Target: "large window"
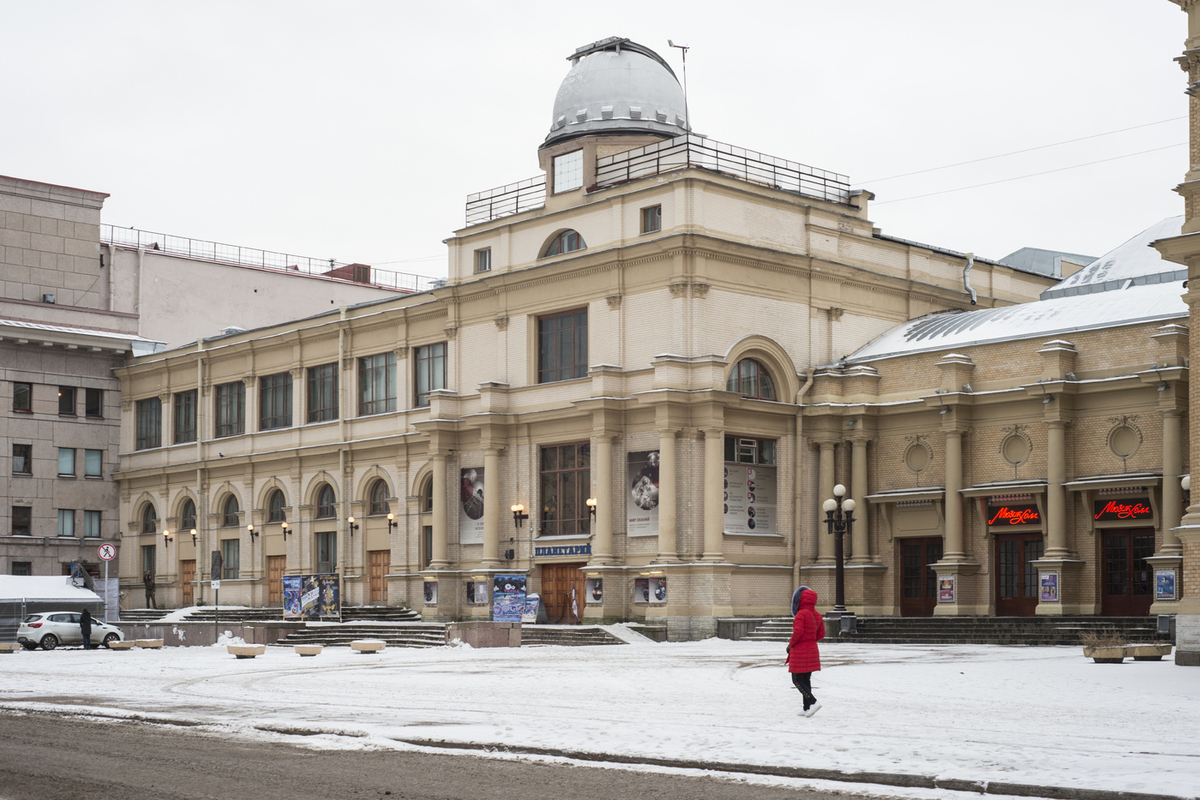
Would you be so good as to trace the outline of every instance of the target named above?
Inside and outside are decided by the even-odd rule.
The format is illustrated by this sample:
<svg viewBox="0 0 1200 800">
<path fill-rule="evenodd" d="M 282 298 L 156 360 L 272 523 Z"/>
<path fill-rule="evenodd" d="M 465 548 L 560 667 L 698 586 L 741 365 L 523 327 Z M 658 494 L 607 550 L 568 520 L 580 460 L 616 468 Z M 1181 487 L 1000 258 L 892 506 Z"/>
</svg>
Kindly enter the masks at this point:
<svg viewBox="0 0 1200 800">
<path fill-rule="evenodd" d="M 333 363 L 307 369 L 307 421 L 311 423 L 338 419 L 338 377 L 337 364 Z"/>
<path fill-rule="evenodd" d="M 245 426 L 245 386 L 243 382 L 237 381 L 216 386 L 216 413 L 215 437 L 223 437 L 244 434 Z"/>
<path fill-rule="evenodd" d="M 584 534 L 589 534 L 589 515 L 586 501 L 590 496 L 590 443 L 574 444 L 542 447 L 540 453 L 541 517 L 541 536 Z"/>
<path fill-rule="evenodd" d="M 58 475 L 61 477 L 69 476 L 74 478 L 75 474 L 76 449 L 72 448 L 58 448 Z"/>
<path fill-rule="evenodd" d="M 539 351 L 539 370 L 538 383 L 544 383 L 586 377 L 588 354 L 588 314 L 586 309 L 579 309 L 538 319 Z"/>
<path fill-rule="evenodd" d="M 260 430 L 267 430 L 290 427 L 292 423 L 292 375 L 286 372 L 260 378 Z"/>
<path fill-rule="evenodd" d="M 181 531 L 189 531 L 197 527 L 196 520 L 196 508 L 195 504 L 191 499 L 187 499 L 182 508 L 180 518 L 180 527 Z"/>
<path fill-rule="evenodd" d="M 135 446 L 137 450 L 161 447 L 161 400 L 156 397 L 137 401 L 136 408 L 136 442 Z"/>
<path fill-rule="evenodd" d="M 32 412 L 32 384 L 27 382 L 13 382 L 13 411 L 24 412 Z"/>
<path fill-rule="evenodd" d="M 85 449 L 85 456 L 84 475 L 88 478 L 98 478 L 102 477 L 102 465 L 103 451 L 98 449 Z"/>
<path fill-rule="evenodd" d="M 739 360 L 730 373 L 727 383 L 726 391 L 735 392 L 747 397 L 771 400 L 775 400 L 776 396 L 773 381 L 766 367 L 754 359 L 747 358 Z"/>
<path fill-rule="evenodd" d="M 85 416 L 93 418 L 103 418 L 103 389 L 87 388 L 85 391 Z"/>
<path fill-rule="evenodd" d="M 58 391 L 59 406 L 58 413 L 65 416 L 76 416 L 76 389 L 73 387 L 59 386 Z"/>
<path fill-rule="evenodd" d="M 359 416 L 396 411 L 396 390 L 395 353 L 389 352 L 359 359 Z"/>
<path fill-rule="evenodd" d="M 28 506 L 11 506 L 12 531 L 12 535 L 17 536 L 22 535 L 26 536 L 31 535 L 31 526 L 32 508 Z"/>
<path fill-rule="evenodd" d="M 240 541 L 237 539 L 227 539 L 221 541 L 222 547 L 222 579 L 237 579 L 239 576 L 240 564 Z"/>
<path fill-rule="evenodd" d="M 420 499 L 419 504 L 419 509 L 421 513 L 432 513 L 433 509 L 433 481 L 431 476 L 424 481 L 418 494 Z"/>
<path fill-rule="evenodd" d="M 153 505 L 148 503 L 143 510 L 142 516 L 141 533 L 155 533 L 157 530 L 157 518 L 156 511 Z"/>
<path fill-rule="evenodd" d="M 321 574 L 328 574 L 336 571 L 337 561 L 337 532 L 317 532 L 316 537 L 317 565 L 317 572 Z"/>
<path fill-rule="evenodd" d="M 556 236 L 551 241 L 542 256 L 547 257 L 559 255 L 585 249 L 586 245 L 579 233 L 573 230 L 568 230 L 562 232 Z"/>
<path fill-rule="evenodd" d="M 328 483 L 322 485 L 317 494 L 316 514 L 316 518 L 333 518 L 336 512 L 334 491 Z"/>
<path fill-rule="evenodd" d="M 372 484 L 369 496 L 369 515 L 384 515 L 390 512 L 388 501 L 388 487 L 386 482 L 382 479 L 378 479 Z"/>
<path fill-rule="evenodd" d="M 236 497 L 230 495 L 225 501 L 222 510 L 222 527 L 237 527 L 239 524 L 239 515 L 240 507 Z"/>
<path fill-rule="evenodd" d="M 84 529 L 83 533 L 84 537 L 93 538 L 97 538 L 101 537 L 101 526 L 102 512 L 98 510 L 84 510 Z"/>
<path fill-rule="evenodd" d="M 176 393 L 174 397 L 175 408 L 174 419 L 174 443 L 196 442 L 197 438 L 197 390 L 190 390 L 184 392 Z"/>
<path fill-rule="evenodd" d="M 776 463 L 776 442 L 772 440 L 727 436 L 724 442 L 724 459 L 726 463 L 755 464 L 773 467 Z"/>
<path fill-rule="evenodd" d="M 12 473 L 15 475 L 32 475 L 32 445 L 28 444 L 13 444 L 12 449 Z"/>
<path fill-rule="evenodd" d="M 152 576 L 156 574 L 156 545 L 151 544 L 141 546 L 142 558 L 142 570 L 143 574 L 148 573 Z"/>
<path fill-rule="evenodd" d="M 268 503 L 268 522 L 281 522 L 285 521 L 285 509 L 286 501 L 283 492 L 277 489 L 271 493 Z"/>
<path fill-rule="evenodd" d="M 75 509 L 58 509 L 58 528 L 57 533 L 59 537 L 75 537 Z"/>
<path fill-rule="evenodd" d="M 415 348 L 415 407 L 424 407 L 429 405 L 429 392 L 435 390 L 446 388 L 446 342 Z"/>
<path fill-rule="evenodd" d="M 579 150 L 556 157 L 553 161 L 554 181 L 553 193 L 559 193 L 580 188 L 583 184 L 583 150 Z"/>
</svg>

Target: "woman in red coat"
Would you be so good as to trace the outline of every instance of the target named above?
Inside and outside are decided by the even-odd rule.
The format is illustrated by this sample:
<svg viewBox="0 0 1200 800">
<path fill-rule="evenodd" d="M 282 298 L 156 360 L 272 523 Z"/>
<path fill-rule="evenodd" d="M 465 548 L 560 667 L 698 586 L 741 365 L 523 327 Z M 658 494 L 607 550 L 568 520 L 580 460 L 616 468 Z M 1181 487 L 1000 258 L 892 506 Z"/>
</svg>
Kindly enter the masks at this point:
<svg viewBox="0 0 1200 800">
<path fill-rule="evenodd" d="M 796 590 L 799 596 L 798 609 L 794 616 L 793 631 L 787 650 L 788 655 L 787 662 L 795 686 L 803 695 L 805 716 L 813 716 L 821 706 L 812 693 L 811 686 L 811 673 L 821 669 L 819 651 L 817 642 L 824 638 L 825 630 L 822 618 L 815 610 L 817 599 L 817 593 L 805 585 Z"/>
</svg>

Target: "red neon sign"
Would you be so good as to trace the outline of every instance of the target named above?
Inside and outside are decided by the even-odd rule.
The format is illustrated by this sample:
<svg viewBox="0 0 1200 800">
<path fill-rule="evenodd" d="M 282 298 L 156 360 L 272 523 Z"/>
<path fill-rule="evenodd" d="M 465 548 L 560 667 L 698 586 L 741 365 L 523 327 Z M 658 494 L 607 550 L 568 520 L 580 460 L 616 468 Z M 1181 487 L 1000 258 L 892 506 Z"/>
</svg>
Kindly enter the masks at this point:
<svg viewBox="0 0 1200 800">
<path fill-rule="evenodd" d="M 1020 506 L 1010 506 L 994 507 L 990 508 L 991 517 L 988 521 L 988 526 L 1008 524 L 1017 525 L 1040 524 L 1040 517 L 1036 505 L 1022 505 Z"/>
<path fill-rule="evenodd" d="M 1153 509 L 1149 506 L 1138 501 L 1107 501 L 1099 500 L 1094 502 L 1094 520 L 1100 521 L 1149 519 L 1153 517 Z"/>
</svg>

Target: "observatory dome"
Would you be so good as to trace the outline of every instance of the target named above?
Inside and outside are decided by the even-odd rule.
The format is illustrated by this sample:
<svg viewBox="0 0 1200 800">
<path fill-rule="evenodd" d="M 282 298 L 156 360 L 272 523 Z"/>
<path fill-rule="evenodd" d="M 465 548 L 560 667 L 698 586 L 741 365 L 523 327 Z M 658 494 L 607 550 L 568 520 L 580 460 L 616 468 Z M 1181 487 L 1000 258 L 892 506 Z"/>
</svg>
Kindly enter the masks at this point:
<svg viewBox="0 0 1200 800">
<path fill-rule="evenodd" d="M 551 128 L 543 147 L 588 134 L 655 134 L 670 138 L 688 132 L 683 89 L 670 66 L 655 51 L 624 38 L 612 37 L 578 48 L 569 58 L 572 65 L 556 94 Z"/>
</svg>

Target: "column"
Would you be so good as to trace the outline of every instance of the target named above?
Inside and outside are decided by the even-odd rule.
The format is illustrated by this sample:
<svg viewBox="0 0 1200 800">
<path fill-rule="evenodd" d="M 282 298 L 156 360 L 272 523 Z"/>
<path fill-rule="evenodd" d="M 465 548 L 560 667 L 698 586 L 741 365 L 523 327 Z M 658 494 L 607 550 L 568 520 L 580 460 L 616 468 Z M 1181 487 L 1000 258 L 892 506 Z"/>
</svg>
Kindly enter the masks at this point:
<svg viewBox="0 0 1200 800">
<path fill-rule="evenodd" d="M 676 434 L 675 430 L 661 430 L 659 434 L 659 461 L 658 552 L 657 562 L 678 562 L 676 532 L 676 477 L 675 438 Z"/>
<path fill-rule="evenodd" d="M 868 492 L 868 475 L 867 458 L 868 438 L 857 438 L 852 441 L 852 468 L 850 494 L 855 503 L 854 524 L 851 546 L 851 564 L 864 564 L 871 563 L 869 548 L 868 507 L 865 497 Z"/>
<path fill-rule="evenodd" d="M 592 562 L 600 564 L 611 563 L 613 559 L 613 545 L 611 512 L 613 503 L 612 488 L 612 461 L 613 443 L 612 436 L 606 433 L 597 437 L 593 450 L 593 473 L 596 490 L 596 510 L 594 530 Z"/>
<path fill-rule="evenodd" d="M 447 536 L 447 471 L 446 455 L 436 453 L 433 457 L 432 479 L 433 501 L 433 536 L 430 569 L 449 568 Z"/>
<path fill-rule="evenodd" d="M 499 552 L 500 497 L 500 482 L 501 484 L 499 448 L 487 448 L 484 455 L 484 478 L 485 482 L 484 499 L 484 527 L 482 561 L 483 567 L 496 567 L 500 565 Z"/>
<path fill-rule="evenodd" d="M 962 439 L 963 431 L 957 430 L 946 431 L 945 442 L 946 457 L 945 476 L 945 529 L 943 562 L 965 561 L 965 556 L 963 533 L 963 503 L 960 491 L 963 487 L 962 466 Z"/>
<path fill-rule="evenodd" d="M 1066 471 L 1065 438 L 1066 420 L 1053 420 L 1048 422 L 1047 462 L 1047 484 L 1046 507 L 1047 516 L 1046 535 L 1047 540 L 1044 559 L 1059 559 L 1070 558 L 1066 538 L 1066 508 L 1064 487 Z"/>
<path fill-rule="evenodd" d="M 835 561 L 835 536 L 829 535 L 825 521 L 826 517 L 821 505 L 827 500 L 834 497 L 833 491 L 835 484 L 835 443 L 831 441 L 818 441 L 819 452 L 818 495 L 816 504 L 817 526 L 817 564 L 832 565 Z"/>
<path fill-rule="evenodd" d="M 724 485 L 724 431 L 719 429 L 705 429 L 704 434 L 705 449 L 704 464 L 704 550 L 701 561 L 724 561 L 723 551 Z"/>
<path fill-rule="evenodd" d="M 1171 530 L 1180 526 L 1182 521 L 1182 500 L 1181 475 L 1182 469 L 1181 412 L 1176 409 L 1163 411 L 1163 493 L 1162 523 L 1163 533 L 1161 551 L 1155 555 L 1178 556 L 1182 554 L 1182 545 L 1177 532 Z"/>
</svg>

